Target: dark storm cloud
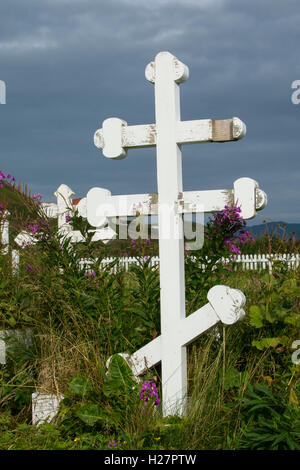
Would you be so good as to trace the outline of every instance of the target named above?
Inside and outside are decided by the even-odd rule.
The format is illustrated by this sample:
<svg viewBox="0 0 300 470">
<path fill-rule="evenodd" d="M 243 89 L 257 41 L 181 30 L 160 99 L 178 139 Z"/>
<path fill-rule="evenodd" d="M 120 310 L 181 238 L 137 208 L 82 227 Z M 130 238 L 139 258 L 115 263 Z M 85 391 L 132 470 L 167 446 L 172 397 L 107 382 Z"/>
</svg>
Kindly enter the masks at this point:
<svg viewBox="0 0 300 470">
<path fill-rule="evenodd" d="M 0 167 L 29 184 L 33 191 L 42 193 L 45 200 L 55 200 L 53 193 L 62 182 L 67 184 L 81 197 L 93 186 L 107 187 L 114 194 L 156 191 L 155 150 L 133 150 L 124 161 L 109 161 L 93 146 L 93 133 L 107 117 L 117 116 L 132 124 L 151 123 L 154 119 L 154 103 L 153 86 L 144 79 L 144 68 L 160 50 L 168 50 L 189 66 L 191 78 L 181 87 L 182 119 L 223 118 L 238 116 L 247 123 L 247 136 L 238 143 L 183 146 L 184 186 L 186 190 L 229 188 L 235 179 L 244 176 L 254 177 L 268 194 L 270 204 L 255 220 L 255 224 L 268 216 L 274 220 L 299 221 L 300 176 L 299 153 L 300 106 L 291 104 L 291 82 L 300 78 L 300 62 L 298 53 L 300 8 L 297 0 L 280 1 L 194 0 L 170 1 L 117 0 L 103 1 L 81 0 L 32 1 L 2 0 L 0 7 L 0 79 L 7 83 L 7 105 L 0 105 Z"/>
</svg>

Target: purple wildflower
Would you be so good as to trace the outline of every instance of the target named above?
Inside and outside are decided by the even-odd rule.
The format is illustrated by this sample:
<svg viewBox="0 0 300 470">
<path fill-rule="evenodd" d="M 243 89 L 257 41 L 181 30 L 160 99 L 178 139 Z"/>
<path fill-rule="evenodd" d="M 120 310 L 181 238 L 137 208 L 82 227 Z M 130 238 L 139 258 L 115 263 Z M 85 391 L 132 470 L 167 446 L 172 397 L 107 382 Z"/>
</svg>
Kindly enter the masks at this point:
<svg viewBox="0 0 300 470">
<path fill-rule="evenodd" d="M 67 214 L 65 217 L 65 221 L 68 223 L 71 219 L 71 216 Z"/>
<path fill-rule="evenodd" d="M 40 227 L 38 224 L 34 224 L 34 225 L 29 224 L 28 227 L 31 230 L 32 234 L 35 234 L 38 230 Z"/>
<path fill-rule="evenodd" d="M 241 254 L 241 252 L 240 248 L 233 244 L 233 243 L 230 245 L 230 249 L 232 253 Z"/>
<path fill-rule="evenodd" d="M 116 447 L 116 441 L 114 440 L 110 441 L 108 441 L 108 447 L 112 448 L 110 447 Z"/>
<path fill-rule="evenodd" d="M 150 398 L 155 397 L 155 401 L 153 405 L 158 406 L 160 402 L 160 400 L 158 396 L 158 391 L 155 383 L 154 382 L 150 383 L 150 381 L 144 381 L 142 387 L 139 397 L 146 403 L 148 402 Z"/>
<path fill-rule="evenodd" d="M 39 203 L 40 201 L 41 203 L 42 195 L 38 193 L 37 193 L 33 195 L 32 199 Z"/>
<path fill-rule="evenodd" d="M 91 277 L 94 278 L 95 278 L 95 271 L 91 270 L 87 271 L 86 271 L 84 275 L 86 277 L 90 279 Z"/>
</svg>

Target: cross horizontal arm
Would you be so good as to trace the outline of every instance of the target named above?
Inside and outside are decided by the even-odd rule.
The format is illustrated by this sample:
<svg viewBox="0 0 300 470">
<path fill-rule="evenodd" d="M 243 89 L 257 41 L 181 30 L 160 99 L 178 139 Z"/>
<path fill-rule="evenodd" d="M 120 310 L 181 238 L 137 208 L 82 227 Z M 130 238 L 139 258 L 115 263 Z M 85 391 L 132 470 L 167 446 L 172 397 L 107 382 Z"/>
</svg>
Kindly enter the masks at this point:
<svg viewBox="0 0 300 470">
<path fill-rule="evenodd" d="M 187 317 L 181 320 L 182 324 L 180 328 L 180 345 L 184 347 L 199 337 L 202 333 L 210 328 L 220 321 L 220 319 L 210 304 L 208 303 Z"/>
<path fill-rule="evenodd" d="M 241 214 L 244 219 L 253 218 L 257 211 L 263 209 L 267 203 L 267 199 L 265 193 L 259 189 L 256 181 L 249 178 L 240 178 L 234 182 L 234 189 L 226 190 L 188 191 L 178 194 L 178 200 L 173 202 L 178 204 L 178 213 L 214 212 L 221 211 L 225 205 L 229 205 L 238 204 L 242 210 Z M 82 204 L 82 210 L 80 214 L 87 218 L 89 223 L 94 227 L 98 227 L 107 222 L 107 218 L 117 217 L 136 216 L 137 212 L 141 215 L 158 215 L 158 196 L 156 193 L 112 196 L 109 190 L 101 188 L 92 188 L 88 193 L 86 199 L 86 203 Z"/>
<path fill-rule="evenodd" d="M 222 142 L 240 140 L 246 133 L 246 125 L 238 118 L 235 117 L 231 119 L 219 120 L 208 119 L 187 121 L 180 121 L 177 125 L 177 130 L 176 135 L 178 144 L 185 144 L 213 142 Z"/>
<path fill-rule="evenodd" d="M 103 128 L 96 131 L 94 137 L 94 142 L 96 147 L 102 149 L 105 157 L 119 159 L 126 157 L 127 148 L 136 148 L 151 147 L 156 145 L 156 124 L 128 126 L 126 122 L 117 118 L 111 118 L 103 121 Z M 241 139 L 246 134 L 246 125 L 239 119 L 235 117 L 231 119 L 221 120 L 208 119 L 188 121 L 178 121 L 176 131 L 176 140 L 179 145 L 185 144 L 232 141 Z"/>
<path fill-rule="evenodd" d="M 98 227 L 106 223 L 108 218 L 119 217 L 136 216 L 137 213 L 145 215 L 157 214 L 157 194 L 138 194 L 130 195 L 112 196 L 108 190 L 101 188 L 93 188 L 87 193 L 86 202 L 86 216 L 89 223 L 94 227 Z"/>
<path fill-rule="evenodd" d="M 181 320 L 181 325 L 177 331 L 180 331 L 179 344 L 185 346 L 199 337 L 202 333 L 210 328 L 220 321 L 224 324 L 232 324 L 244 317 L 245 313 L 242 307 L 245 305 L 246 299 L 245 295 L 240 290 L 231 288 L 224 285 L 217 285 L 210 289 L 207 295 L 209 303 L 204 306 L 187 317 Z"/>
<path fill-rule="evenodd" d="M 161 336 L 159 336 L 153 340 L 146 345 L 130 356 L 130 361 L 133 372 L 135 376 L 141 375 L 161 361 Z"/>
<path fill-rule="evenodd" d="M 243 309 L 246 299 L 244 295 L 240 290 L 231 288 L 223 285 L 217 285 L 210 289 L 207 295 L 209 302 L 189 316 L 181 319 L 176 330 L 176 337 L 172 337 L 172 343 L 178 345 L 178 347 L 186 346 L 197 338 L 203 333 L 220 321 L 225 324 L 232 324 L 245 316 L 245 313 Z M 133 354 L 127 359 L 132 369 L 135 376 L 141 375 L 154 366 L 162 360 L 162 342 L 165 339 L 160 335 Z"/>
</svg>

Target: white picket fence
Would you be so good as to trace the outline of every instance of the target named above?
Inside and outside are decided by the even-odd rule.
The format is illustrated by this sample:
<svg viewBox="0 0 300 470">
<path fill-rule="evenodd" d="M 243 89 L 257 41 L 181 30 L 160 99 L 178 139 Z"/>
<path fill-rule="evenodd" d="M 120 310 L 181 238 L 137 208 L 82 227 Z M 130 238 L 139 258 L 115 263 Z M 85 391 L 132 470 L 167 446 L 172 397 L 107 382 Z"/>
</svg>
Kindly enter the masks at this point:
<svg viewBox="0 0 300 470">
<path fill-rule="evenodd" d="M 246 255 L 234 255 L 232 261 L 236 264 L 235 269 L 236 271 L 239 267 L 243 270 L 268 270 L 272 272 L 274 261 L 282 261 L 287 267 L 289 269 L 297 269 L 300 264 L 300 254 L 248 254 Z M 116 273 L 122 270 L 128 271 L 130 266 L 134 264 L 143 264 L 143 259 L 139 257 L 106 257 L 100 263 L 100 269 L 106 267 L 111 264 L 115 263 L 111 268 L 112 272 Z M 80 269 L 89 268 L 93 262 L 93 261 L 86 259 L 82 259 L 79 264 Z M 149 260 L 149 265 L 159 267 L 159 256 L 154 256 Z M 230 261 L 223 257 L 219 262 L 226 264 Z M 205 269 L 204 263 L 201 268 Z"/>
<path fill-rule="evenodd" d="M 273 264 L 276 260 L 282 262 L 286 265 L 288 269 L 297 269 L 300 264 L 300 254 L 250 254 L 246 255 L 234 255 L 234 263 L 242 263 L 242 270 L 262 270 L 269 269 L 270 273 L 272 270 Z"/>
</svg>

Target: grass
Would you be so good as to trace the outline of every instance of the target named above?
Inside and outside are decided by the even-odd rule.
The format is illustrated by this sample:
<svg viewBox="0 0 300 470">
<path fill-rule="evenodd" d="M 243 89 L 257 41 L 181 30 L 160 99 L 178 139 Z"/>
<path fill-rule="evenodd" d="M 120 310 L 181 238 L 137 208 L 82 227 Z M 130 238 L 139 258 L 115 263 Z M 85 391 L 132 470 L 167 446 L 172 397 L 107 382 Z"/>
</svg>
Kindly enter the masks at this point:
<svg viewBox="0 0 300 470">
<path fill-rule="evenodd" d="M 188 314 L 205 304 L 208 289 L 216 284 L 225 284 L 243 291 L 246 296 L 246 319 L 231 326 L 216 325 L 188 347 L 188 408 L 184 417 L 162 417 L 160 407 L 154 407 L 151 401 L 146 405 L 139 397 L 141 385 L 133 382 L 125 363 L 114 363 L 108 376 L 105 365 L 108 357 L 119 352 L 132 353 L 160 333 L 159 304 L 159 272 L 148 263 L 132 267 L 129 272 L 111 273 L 109 268 L 100 272 L 96 262 L 92 268 L 96 275 L 86 276 L 84 271 L 78 270 L 77 262 L 81 255 L 106 257 L 107 251 L 100 243 L 92 245 L 87 242 L 74 250 L 58 238 L 53 227 L 51 232 L 41 232 L 44 237 L 37 245 L 22 249 L 19 276 L 13 275 L 8 256 L 0 256 L 0 324 L 3 329 L 30 328 L 34 334 L 31 348 L 15 351 L 0 371 L 0 450 L 33 449 L 108 449 L 109 440 L 119 449 L 209 449 L 272 448 L 285 449 L 300 448 L 299 414 L 299 366 L 291 362 L 292 342 L 299 339 L 300 269 L 287 271 L 283 263 L 276 263 L 272 272 L 218 270 L 207 275 L 186 260 L 186 309 Z M 53 422 L 36 428 L 31 423 L 31 393 L 37 391 L 64 396 L 59 413 Z M 20 216 L 20 223 L 38 223 L 41 219 L 38 206 L 30 201 L 27 216 Z M 143 380 L 155 380 L 160 391 L 160 367 L 147 372 Z M 147 247 L 142 245 L 137 254 L 144 255 Z M 22 200 L 25 205 L 29 200 L 27 196 Z M 278 249 L 284 248 L 283 241 Z"/>
</svg>

